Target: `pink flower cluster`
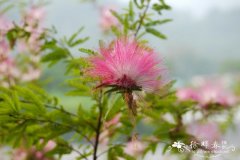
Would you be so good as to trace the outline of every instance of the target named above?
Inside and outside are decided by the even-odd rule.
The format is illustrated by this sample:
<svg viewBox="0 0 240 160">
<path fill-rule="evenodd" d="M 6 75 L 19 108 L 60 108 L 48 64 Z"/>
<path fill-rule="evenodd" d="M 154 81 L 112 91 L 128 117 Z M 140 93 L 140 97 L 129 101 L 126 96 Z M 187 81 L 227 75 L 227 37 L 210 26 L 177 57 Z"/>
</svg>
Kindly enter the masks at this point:
<svg viewBox="0 0 240 160">
<path fill-rule="evenodd" d="M 192 100 L 198 102 L 200 106 L 205 107 L 207 107 L 212 104 L 216 104 L 227 107 L 228 106 L 233 106 L 236 102 L 236 98 L 233 93 L 232 93 L 224 87 L 224 84 L 216 81 L 209 81 L 207 80 L 203 82 L 205 83 L 197 84 L 199 85 L 195 87 L 183 88 L 178 90 L 176 94 L 179 100 L 181 101 Z"/>
<path fill-rule="evenodd" d="M 8 40 L 6 34 L 12 30 L 15 26 L 12 22 L 3 15 L 0 16 L 0 85 L 7 87 L 17 84 L 16 83 L 35 80 L 39 78 L 41 74 L 41 71 L 39 67 L 40 57 L 40 51 L 43 41 L 42 43 L 41 37 L 44 33 L 44 28 L 43 30 L 42 24 L 44 17 L 45 13 L 43 8 L 39 6 L 32 6 L 29 10 L 25 12 L 22 19 L 20 24 L 18 26 L 28 33 L 29 36 L 25 36 L 14 40 Z"/>
<path fill-rule="evenodd" d="M 53 158 L 46 157 L 46 154 L 51 151 L 56 147 L 56 143 L 53 141 L 51 140 L 47 142 L 47 143 L 41 151 L 36 149 L 36 147 L 33 147 L 29 149 L 21 148 L 18 149 L 14 151 L 12 159 L 15 160 L 24 160 L 28 159 L 41 160 L 51 160 L 55 159 Z M 40 140 L 40 144 L 43 143 L 43 140 Z"/>
<path fill-rule="evenodd" d="M 89 73 L 93 76 L 99 77 L 101 82 L 100 86 L 115 87 L 125 91 L 142 90 L 149 92 L 157 90 L 161 85 L 160 79 L 163 78 L 164 68 L 159 65 L 161 65 L 161 61 L 158 56 L 156 52 L 151 49 L 144 46 L 133 40 L 124 39 L 120 39 L 113 42 L 113 45 L 108 48 L 101 48 L 100 52 L 101 54 L 100 56 L 96 56 L 91 59 L 93 66 Z"/>
</svg>

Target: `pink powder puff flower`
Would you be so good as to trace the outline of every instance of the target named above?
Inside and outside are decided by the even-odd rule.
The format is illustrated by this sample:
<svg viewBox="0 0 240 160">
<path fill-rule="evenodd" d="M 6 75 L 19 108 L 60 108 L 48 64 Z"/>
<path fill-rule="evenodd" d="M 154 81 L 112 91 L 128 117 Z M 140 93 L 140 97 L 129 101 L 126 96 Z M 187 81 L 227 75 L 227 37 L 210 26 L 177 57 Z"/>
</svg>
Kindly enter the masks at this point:
<svg viewBox="0 0 240 160">
<path fill-rule="evenodd" d="M 216 123 L 207 123 L 203 124 L 199 123 L 193 123 L 187 127 L 187 132 L 197 138 L 197 140 L 201 142 L 202 141 L 208 141 L 209 145 L 215 141 L 216 141 L 220 140 L 221 136 L 221 134 L 219 128 Z"/>
<path fill-rule="evenodd" d="M 101 54 L 100 56 L 96 56 L 91 59 L 93 66 L 89 72 L 90 75 L 96 77 L 100 78 L 101 84 L 97 87 L 111 87 L 110 91 L 118 91 L 124 93 L 124 98 L 130 110 L 132 111 L 133 115 L 136 115 L 136 102 L 134 99 L 132 92 L 137 90 L 140 91 L 153 92 L 157 90 L 161 87 L 162 83 L 163 74 L 165 70 L 161 65 L 161 61 L 158 56 L 156 52 L 151 49 L 144 46 L 133 40 L 125 39 L 119 39 L 114 42 L 112 47 L 106 48 L 101 48 L 100 52 Z"/>
<path fill-rule="evenodd" d="M 236 101 L 235 96 L 226 90 L 224 89 L 220 86 L 212 84 L 206 84 L 202 86 L 201 87 L 198 92 L 198 101 L 202 107 L 207 106 L 209 104 L 218 104 L 224 106 L 230 106 L 234 105 Z"/>
<path fill-rule="evenodd" d="M 220 105 L 226 107 L 232 106 L 236 104 L 237 100 L 236 96 L 228 90 L 224 86 L 220 81 L 211 81 L 203 80 L 194 88 L 187 88 L 179 89 L 176 94 L 176 95 L 180 101 L 192 100 L 198 103 L 200 107 L 206 108 L 210 105 L 215 104 Z"/>
<path fill-rule="evenodd" d="M 100 56 L 96 56 L 91 59 L 93 66 L 90 72 L 91 76 L 99 77 L 102 82 L 99 87 L 115 87 L 121 90 L 128 91 L 139 90 L 143 90 L 147 92 L 152 92 L 157 90 L 161 87 L 161 82 L 160 78 L 162 78 L 164 69 L 160 66 L 161 62 L 156 52 L 150 49 L 139 44 L 135 41 L 132 41 L 124 39 L 120 39 L 116 41 L 115 40 L 113 48 L 103 48 L 100 50 L 101 54 Z"/>
<path fill-rule="evenodd" d="M 116 7 L 112 6 L 107 6 L 102 8 L 101 9 L 101 14 L 100 21 L 100 25 L 104 32 L 105 31 L 109 31 L 107 30 L 111 29 L 112 26 L 119 26 L 119 23 L 116 17 L 115 18 L 111 12 L 111 10 L 116 10 Z"/>
</svg>

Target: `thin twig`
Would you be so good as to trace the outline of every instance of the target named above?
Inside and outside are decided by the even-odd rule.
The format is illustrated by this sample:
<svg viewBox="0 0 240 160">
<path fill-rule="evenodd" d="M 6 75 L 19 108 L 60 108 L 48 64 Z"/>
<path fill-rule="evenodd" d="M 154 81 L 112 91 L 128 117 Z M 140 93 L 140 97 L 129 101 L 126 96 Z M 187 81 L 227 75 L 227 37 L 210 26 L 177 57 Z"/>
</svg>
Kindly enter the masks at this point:
<svg viewBox="0 0 240 160">
<path fill-rule="evenodd" d="M 24 120 L 29 120 L 41 122 L 46 123 L 51 123 L 55 125 L 59 125 L 70 129 L 74 131 L 79 134 L 87 140 L 87 142 L 89 142 L 93 147 L 93 143 L 89 138 L 76 128 L 75 128 L 70 125 L 60 123 L 49 120 L 39 119 L 29 118 L 19 117 Z M 17 119 L 19 118 L 13 115 L 8 115 L 11 117 L 12 117 L 16 119 Z"/>
<path fill-rule="evenodd" d="M 87 156 L 86 156 L 78 150 L 74 148 L 74 147 L 70 145 L 67 145 L 65 146 L 77 153 L 83 158 L 86 160 L 89 160 Z"/>
<path fill-rule="evenodd" d="M 111 147 L 110 147 L 104 151 L 97 155 L 99 156 L 96 157 L 99 157 L 103 155 L 109 151 L 110 150 L 118 146 L 123 146 L 125 144 L 118 144 L 116 145 L 115 145 Z"/>
<path fill-rule="evenodd" d="M 48 104 L 44 104 L 45 107 L 51 109 L 57 110 L 66 114 L 74 117 L 79 118 L 79 116 L 73 113 L 67 111 L 62 108 L 55 106 L 50 105 Z M 85 121 L 83 122 L 87 124 L 94 130 L 97 128 L 94 126 L 89 122 L 85 120 L 81 119 L 81 120 Z M 26 103 L 31 103 L 29 104 L 33 103 L 33 102 L 25 100 L 20 100 L 21 102 Z"/>
<path fill-rule="evenodd" d="M 143 24 L 144 20 L 145 17 L 150 6 L 150 1 L 152 0 L 147 0 L 147 4 L 145 9 L 141 15 L 140 13 L 140 19 L 139 24 L 135 33 L 134 36 L 136 38 Z"/>
<path fill-rule="evenodd" d="M 102 90 L 100 90 L 99 99 L 98 97 L 98 102 L 99 114 L 97 127 L 96 132 L 96 136 L 94 145 L 93 160 L 97 160 L 98 157 L 97 154 L 99 142 L 99 138 L 101 133 L 102 119 L 103 110 L 102 106 L 103 108 L 102 103 Z"/>
</svg>

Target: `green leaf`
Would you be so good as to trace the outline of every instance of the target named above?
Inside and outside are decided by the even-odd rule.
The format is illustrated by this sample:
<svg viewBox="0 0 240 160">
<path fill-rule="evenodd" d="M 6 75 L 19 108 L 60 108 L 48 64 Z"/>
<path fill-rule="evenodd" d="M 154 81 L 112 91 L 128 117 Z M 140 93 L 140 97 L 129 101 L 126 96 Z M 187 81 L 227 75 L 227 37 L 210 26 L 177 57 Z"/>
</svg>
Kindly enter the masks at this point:
<svg viewBox="0 0 240 160">
<path fill-rule="evenodd" d="M 163 20 L 158 20 L 149 22 L 145 24 L 146 27 L 155 26 L 155 25 L 159 25 L 173 21 L 170 19 L 165 19 Z"/>
<path fill-rule="evenodd" d="M 44 104 L 40 98 L 37 94 L 32 92 L 32 90 L 30 90 L 30 89 L 17 86 L 15 88 L 18 93 L 19 91 L 19 93 L 23 99 L 24 102 L 22 104 L 26 103 L 27 104 L 31 104 L 35 105 L 39 112 L 39 114 L 43 114 L 47 111 L 46 110 L 44 106 Z"/>
<path fill-rule="evenodd" d="M 121 15 L 119 15 L 116 11 L 112 10 L 111 9 L 111 13 L 114 14 L 112 15 L 116 17 L 121 24 L 124 24 L 124 20 L 122 19 Z"/>
<path fill-rule="evenodd" d="M 81 27 L 78 31 L 71 36 L 68 41 L 68 44 L 72 44 L 75 38 L 83 31 L 84 27 Z"/>
<path fill-rule="evenodd" d="M 79 51 L 85 53 L 89 55 L 97 55 L 99 53 L 94 51 L 93 50 L 84 48 L 80 48 Z"/>
<path fill-rule="evenodd" d="M 74 80 L 69 80 L 68 83 L 68 85 L 74 88 L 74 89 L 66 93 L 66 95 L 73 96 L 89 96 L 90 94 L 91 88 L 89 88 L 86 84 L 82 83 L 81 82 L 79 78 L 79 80 L 77 79 L 72 79 Z"/>
<path fill-rule="evenodd" d="M 58 47 L 56 48 L 51 52 L 42 57 L 41 61 L 44 62 L 50 62 L 50 65 L 52 65 L 63 59 L 64 59 L 70 55 L 70 52 L 66 49 Z"/>
<path fill-rule="evenodd" d="M 147 32 L 161 39 L 166 39 L 166 36 L 164 35 L 160 32 L 153 28 L 146 28 L 146 32 Z"/>
<path fill-rule="evenodd" d="M 111 26 L 111 30 L 116 36 L 117 37 L 121 37 L 121 31 L 117 28 L 119 27 L 113 26 Z"/>
<path fill-rule="evenodd" d="M 133 2 L 130 0 L 129 3 L 129 11 L 128 16 L 129 14 L 129 18 L 132 22 L 134 19 L 134 14 L 135 16 L 133 6 Z"/>
<path fill-rule="evenodd" d="M 124 20 L 124 35 L 126 36 L 128 33 L 129 24 L 128 21 L 128 14 L 126 14 Z"/>
<path fill-rule="evenodd" d="M 87 41 L 88 39 L 89 41 L 89 37 L 84 37 L 86 38 L 79 39 L 71 43 L 69 43 L 70 48 L 71 47 L 74 47 Z"/>
<path fill-rule="evenodd" d="M 1 15 L 5 14 L 5 13 L 14 7 L 14 6 L 15 5 L 11 4 L 5 7 L 6 8 L 1 9 L 0 14 Z"/>
<path fill-rule="evenodd" d="M 6 94 L 1 94 L 0 97 L 0 99 L 4 101 L 5 103 L 3 104 L 6 104 L 6 107 L 10 107 L 12 111 L 18 112 L 17 108 L 11 98 L 12 97 L 10 97 Z"/>
<path fill-rule="evenodd" d="M 138 4 L 137 0 L 134 0 L 134 4 L 136 5 L 138 9 L 141 9 L 145 6 L 143 5 L 144 1 L 142 0 L 141 0 L 141 4 Z"/>
</svg>

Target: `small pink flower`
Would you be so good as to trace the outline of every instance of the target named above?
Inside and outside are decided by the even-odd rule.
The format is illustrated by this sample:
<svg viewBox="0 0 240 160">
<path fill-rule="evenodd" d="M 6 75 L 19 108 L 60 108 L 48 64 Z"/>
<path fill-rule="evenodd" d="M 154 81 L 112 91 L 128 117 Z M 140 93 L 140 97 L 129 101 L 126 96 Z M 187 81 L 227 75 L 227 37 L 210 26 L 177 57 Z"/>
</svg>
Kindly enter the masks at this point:
<svg viewBox="0 0 240 160">
<path fill-rule="evenodd" d="M 212 123 L 207 123 L 203 124 L 199 123 L 194 123 L 189 126 L 188 125 L 187 132 L 190 134 L 196 137 L 198 139 L 196 140 L 203 141 L 208 141 L 210 145 L 212 142 L 216 141 L 220 140 L 221 136 L 220 130 L 219 129 L 217 125 L 218 124 Z"/>
<path fill-rule="evenodd" d="M 44 151 L 45 153 L 50 151 L 54 149 L 56 146 L 57 145 L 56 142 L 52 141 L 54 140 L 49 140 L 46 145 L 45 144 Z"/>
<path fill-rule="evenodd" d="M 155 91 L 160 88 L 161 84 L 160 78 L 163 78 L 163 73 L 164 69 L 160 66 L 161 62 L 156 52 L 150 49 L 139 44 L 135 41 L 132 41 L 124 39 L 120 39 L 115 41 L 112 48 L 111 47 L 107 48 L 103 48 L 100 50 L 101 54 L 100 56 L 96 56 L 91 59 L 93 66 L 92 70 L 90 71 L 90 75 L 99 77 L 102 82 L 99 87 L 114 87 L 127 92 L 130 92 L 134 90 L 143 90 L 149 92 Z"/>
<path fill-rule="evenodd" d="M 118 20 L 112 15 L 111 10 L 116 10 L 116 7 L 112 6 L 105 6 L 107 7 L 103 7 L 101 10 L 100 24 L 101 28 L 105 31 L 109 31 L 107 30 L 111 29 L 112 26 L 118 26 L 119 24 Z"/>
</svg>

